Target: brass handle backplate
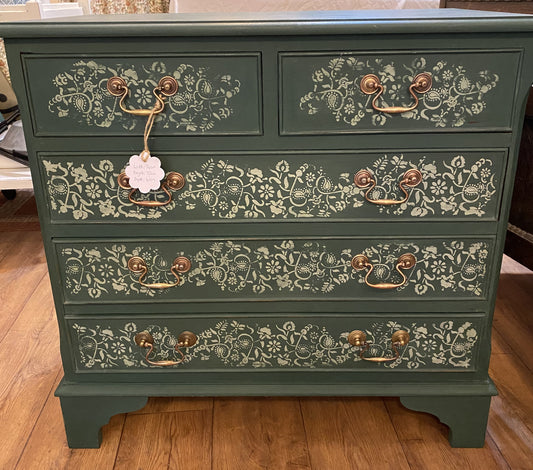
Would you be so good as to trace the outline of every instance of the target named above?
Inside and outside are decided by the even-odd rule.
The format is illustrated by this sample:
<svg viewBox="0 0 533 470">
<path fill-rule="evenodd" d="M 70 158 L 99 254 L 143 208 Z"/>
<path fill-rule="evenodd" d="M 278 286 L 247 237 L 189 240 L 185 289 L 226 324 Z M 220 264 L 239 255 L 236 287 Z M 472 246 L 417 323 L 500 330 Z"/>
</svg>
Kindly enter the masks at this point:
<svg viewBox="0 0 533 470">
<path fill-rule="evenodd" d="M 374 269 L 374 265 L 371 264 L 367 256 L 360 254 L 353 257 L 351 264 L 354 270 L 362 270 L 369 269 L 364 280 L 368 286 L 379 289 L 394 289 L 403 286 L 407 281 L 407 276 L 401 271 L 411 269 L 416 263 L 416 257 L 412 254 L 408 253 L 400 256 L 397 261 L 396 266 L 396 270 L 402 276 L 402 281 L 398 283 L 384 283 L 372 284 L 368 279 Z"/>
<path fill-rule="evenodd" d="M 117 179 L 119 186 L 124 189 L 132 189 L 128 195 L 128 199 L 134 204 L 145 207 L 159 207 L 167 205 L 173 200 L 170 191 L 176 191 L 182 189 L 185 184 L 185 179 L 182 174 L 175 172 L 168 173 L 164 181 L 161 185 L 160 189 L 164 191 L 167 196 L 165 201 L 136 201 L 133 196 L 137 190 L 136 188 L 131 188 L 128 177 L 125 172 L 122 172 Z"/>
<path fill-rule="evenodd" d="M 417 75 L 409 87 L 409 92 L 414 99 L 414 103 L 407 107 L 401 107 L 397 106 L 389 107 L 379 107 L 376 103 L 378 99 L 384 92 L 384 87 L 381 83 L 380 79 L 374 74 L 368 74 L 363 77 L 360 84 L 360 88 L 363 93 L 370 95 L 377 93 L 372 102 L 372 106 L 374 110 L 390 114 L 398 114 L 411 111 L 417 107 L 419 103 L 419 97 L 414 93 L 423 94 L 430 90 L 432 85 L 432 79 L 431 74 L 425 72 Z"/>
<path fill-rule="evenodd" d="M 110 94 L 114 96 L 120 97 L 119 106 L 123 112 L 139 116 L 148 116 L 152 114 L 158 114 L 163 111 L 165 103 L 164 98 L 175 95 L 178 90 L 178 83 L 173 77 L 167 76 L 161 78 L 157 86 L 154 88 L 153 93 L 156 99 L 156 103 L 154 107 L 150 109 L 127 109 L 124 102 L 129 93 L 129 89 L 125 80 L 120 77 L 114 76 L 109 79 L 107 83 L 107 89 Z"/>
<path fill-rule="evenodd" d="M 178 342 L 174 348 L 181 355 L 181 359 L 177 361 L 164 360 L 158 361 L 153 361 L 149 358 L 154 349 L 154 338 L 148 331 L 144 331 L 137 334 L 134 339 L 136 344 L 141 347 L 148 349 L 145 359 L 148 363 L 157 366 L 171 366 L 180 364 L 185 361 L 186 358 L 181 348 L 185 348 L 193 346 L 197 341 L 197 337 L 194 333 L 187 331 L 182 332 L 178 337 Z"/>
<path fill-rule="evenodd" d="M 176 279 L 175 283 L 156 283 L 148 284 L 144 282 L 146 276 L 148 272 L 148 268 L 145 260 L 137 255 L 128 260 L 128 267 L 134 274 L 140 274 L 138 281 L 141 286 L 153 289 L 164 289 L 174 287 L 179 285 L 181 281 L 179 274 L 189 271 L 191 267 L 191 263 L 189 259 L 185 257 L 179 257 L 175 259 L 170 269 L 171 272 Z"/>
<path fill-rule="evenodd" d="M 372 343 L 367 342 L 365 333 L 360 330 L 354 330 L 348 334 L 348 342 L 353 346 L 361 348 L 359 355 L 362 360 L 379 363 L 384 362 L 391 362 L 397 360 L 400 354 L 398 347 L 404 347 L 409 341 L 409 335 L 407 331 L 401 330 L 394 332 L 391 338 L 391 347 L 395 354 L 393 357 L 365 357 L 364 355 L 370 347 Z"/>
<path fill-rule="evenodd" d="M 360 188 L 368 188 L 365 194 L 365 199 L 373 204 L 382 205 L 396 205 L 405 203 L 409 199 L 409 194 L 406 189 L 406 187 L 412 188 L 418 185 L 422 181 L 423 177 L 420 171 L 416 169 L 410 169 L 405 172 L 399 184 L 400 188 L 404 194 L 403 198 L 399 200 L 389 199 L 371 199 L 369 196 L 370 192 L 374 189 L 377 183 L 376 179 L 373 176 L 368 170 L 363 169 L 357 172 L 354 177 L 354 184 Z"/>
</svg>

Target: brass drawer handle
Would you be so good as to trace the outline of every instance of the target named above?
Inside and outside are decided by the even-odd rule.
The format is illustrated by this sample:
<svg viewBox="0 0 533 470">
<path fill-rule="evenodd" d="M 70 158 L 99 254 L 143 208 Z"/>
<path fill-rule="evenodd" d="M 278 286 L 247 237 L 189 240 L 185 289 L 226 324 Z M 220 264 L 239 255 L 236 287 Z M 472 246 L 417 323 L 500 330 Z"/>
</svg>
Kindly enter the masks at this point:
<svg viewBox="0 0 533 470">
<path fill-rule="evenodd" d="M 114 76 L 109 79 L 107 83 L 107 89 L 111 95 L 121 97 L 119 104 L 120 108 L 123 112 L 139 116 L 149 116 L 152 114 L 158 114 L 162 112 L 165 104 L 164 99 L 166 97 L 172 96 L 178 92 L 178 83 L 173 77 L 167 76 L 161 78 L 157 86 L 154 88 L 153 93 L 157 101 L 152 109 L 127 109 L 124 103 L 125 99 L 129 94 L 129 89 L 125 80 L 120 77 Z"/>
<path fill-rule="evenodd" d="M 354 177 L 354 184 L 360 188 L 368 188 L 365 194 L 365 199 L 373 204 L 384 205 L 395 205 L 404 203 L 409 199 L 409 194 L 404 186 L 411 188 L 417 186 L 423 179 L 421 172 L 416 169 L 409 169 L 404 174 L 401 181 L 398 183 L 400 188 L 404 194 L 404 196 L 401 200 L 381 199 L 371 199 L 369 196 L 370 192 L 374 189 L 377 183 L 376 179 L 373 176 L 368 170 L 361 170 L 356 173 Z"/>
<path fill-rule="evenodd" d="M 407 331 L 403 330 L 399 330 L 393 333 L 391 340 L 392 346 L 395 356 L 390 358 L 386 357 L 365 357 L 364 355 L 370 347 L 372 343 L 366 342 L 366 334 L 362 331 L 358 330 L 354 330 L 348 334 L 348 342 L 353 346 L 361 348 L 359 355 L 362 360 L 379 363 L 386 362 L 392 362 L 398 359 L 400 355 L 397 347 L 404 347 L 409 341 L 409 335 Z"/>
<path fill-rule="evenodd" d="M 166 177 L 160 188 L 164 191 L 167 196 L 166 201 L 136 201 L 133 197 L 138 188 L 131 188 L 128 177 L 123 171 L 117 178 L 119 186 L 124 189 L 132 189 L 128 195 L 128 199 L 134 204 L 145 207 L 159 207 L 167 205 L 173 200 L 170 191 L 176 191 L 182 189 L 185 184 L 185 179 L 182 174 L 175 172 L 170 172 Z"/>
<path fill-rule="evenodd" d="M 394 289 L 403 286 L 407 281 L 407 276 L 401 271 L 411 269 L 416 263 L 416 257 L 412 254 L 408 253 L 400 256 L 397 261 L 396 268 L 397 272 L 402 276 L 402 281 L 399 283 L 385 283 L 373 284 L 368 281 L 369 276 L 374 271 L 374 267 L 370 262 L 367 256 L 360 254 L 353 257 L 351 264 L 354 270 L 363 270 L 369 268 L 364 280 L 368 286 L 379 289 Z"/>
<path fill-rule="evenodd" d="M 179 285 L 181 281 L 179 274 L 187 272 L 191 267 L 191 263 L 189 259 L 185 257 L 179 257 L 175 259 L 170 269 L 176 280 L 174 283 L 158 283 L 148 284 L 143 281 L 148 272 L 148 268 L 144 259 L 138 256 L 134 256 L 128 260 L 128 268 L 134 273 L 141 274 L 138 280 L 139 284 L 142 286 L 153 289 L 164 289 L 174 287 Z"/>
<path fill-rule="evenodd" d="M 420 73 L 414 78 L 412 83 L 409 87 L 409 92 L 414 99 L 414 103 L 408 107 L 379 107 L 376 103 L 378 99 L 384 92 L 384 87 L 381 83 L 380 79 L 374 74 L 368 74 L 363 77 L 360 84 L 360 88 L 362 92 L 368 95 L 371 95 L 377 92 L 377 94 L 372 101 L 372 106 L 374 110 L 390 114 L 398 114 L 411 111 L 417 107 L 419 103 L 418 97 L 415 93 L 423 94 L 430 90 L 432 85 L 432 78 L 430 73 Z"/>
<path fill-rule="evenodd" d="M 181 359 L 178 361 L 163 360 L 159 361 L 153 361 L 148 358 L 152 353 L 154 349 L 154 340 L 152 335 L 148 331 L 144 331 L 137 334 L 134 339 L 137 345 L 144 348 L 148 348 L 145 359 L 149 364 L 157 366 L 171 366 L 180 364 L 185 361 L 186 358 L 181 348 L 185 348 L 193 346 L 197 341 L 197 337 L 194 333 L 187 331 L 182 332 L 178 337 L 178 342 L 174 348 L 181 355 Z"/>
</svg>

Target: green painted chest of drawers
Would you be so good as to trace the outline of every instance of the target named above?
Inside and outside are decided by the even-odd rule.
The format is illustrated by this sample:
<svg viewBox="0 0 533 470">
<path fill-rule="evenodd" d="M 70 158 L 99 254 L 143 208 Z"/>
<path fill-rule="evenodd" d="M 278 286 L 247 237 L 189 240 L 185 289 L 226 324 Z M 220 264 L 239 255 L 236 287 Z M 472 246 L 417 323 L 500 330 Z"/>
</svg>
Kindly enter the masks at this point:
<svg viewBox="0 0 533 470">
<path fill-rule="evenodd" d="M 454 10 L 430 11 L 300 13 L 231 18 L 192 15 L 136 17 L 95 17 L 3 26 L 13 80 L 23 112 L 34 183 L 57 312 L 65 376 L 56 392 L 61 400 L 69 444 L 73 447 L 98 447 L 99 429 L 113 414 L 141 408 L 149 396 L 238 395 L 398 395 L 407 407 L 436 414 L 449 427 L 452 446 L 483 446 L 490 398 L 496 391 L 488 375 L 491 324 L 525 100 L 533 78 L 533 19 Z M 124 174 L 130 156 L 142 150 L 146 122 L 153 118 L 154 124 L 147 144 L 166 172 L 159 189 L 141 194 Z"/>
</svg>

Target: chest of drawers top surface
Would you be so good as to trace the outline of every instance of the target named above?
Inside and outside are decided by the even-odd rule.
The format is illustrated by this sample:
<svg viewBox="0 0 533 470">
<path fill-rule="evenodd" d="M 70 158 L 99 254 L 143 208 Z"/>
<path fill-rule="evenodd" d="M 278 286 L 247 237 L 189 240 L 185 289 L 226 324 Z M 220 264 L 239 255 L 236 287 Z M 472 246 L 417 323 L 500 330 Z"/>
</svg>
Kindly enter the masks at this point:
<svg viewBox="0 0 533 470">
<path fill-rule="evenodd" d="M 65 380 L 59 389 L 69 440 L 72 446 L 98 445 L 93 432 L 103 421 L 98 415 L 81 417 L 76 407 L 95 407 L 86 396 L 100 397 L 112 413 L 139 406 L 144 395 L 233 394 L 395 394 L 413 397 L 403 402 L 446 418 L 453 408 L 454 444 L 482 446 L 489 398 L 495 392 L 489 378 L 490 329 L 524 105 L 533 77 L 533 20 L 528 16 L 446 9 L 442 10 L 272 13 L 267 14 L 96 16 L 2 25 L 2 29 L 27 132 L 28 147 L 59 323 Z M 144 125 L 167 76 L 176 80 L 178 90 L 164 98 L 148 143 L 166 172 L 159 189 L 145 194 L 130 187 L 124 173 L 130 155 L 142 149 Z M 123 99 L 112 92 L 111 77 L 121 78 L 129 89 Z"/>
<path fill-rule="evenodd" d="M 302 11 L 296 12 L 212 13 L 192 13 L 137 15 L 93 15 L 14 23 L 5 23 L 2 28 L 2 35 L 7 38 L 80 37 L 115 37 L 126 36 L 137 37 L 147 36 L 152 37 L 160 35 L 179 36 L 196 35 L 200 36 L 233 35 L 249 34 L 254 35 L 277 35 L 281 33 L 289 35 L 322 34 L 377 34 L 402 32 L 406 33 L 475 32 L 522 32 L 531 30 L 532 16 L 508 13 L 457 9 L 428 9 L 406 10 L 395 10 Z"/>
</svg>

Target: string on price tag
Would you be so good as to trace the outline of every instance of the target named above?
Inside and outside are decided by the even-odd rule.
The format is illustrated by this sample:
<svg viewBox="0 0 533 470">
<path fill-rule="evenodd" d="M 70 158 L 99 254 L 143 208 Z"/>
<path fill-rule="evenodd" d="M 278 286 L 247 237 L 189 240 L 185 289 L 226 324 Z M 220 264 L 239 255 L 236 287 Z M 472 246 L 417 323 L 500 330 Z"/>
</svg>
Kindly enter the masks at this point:
<svg viewBox="0 0 533 470">
<path fill-rule="evenodd" d="M 152 110 L 149 116 L 145 127 L 144 136 L 144 149 L 140 154 L 131 156 L 128 165 L 125 170 L 125 174 L 129 179 L 129 184 L 131 188 L 136 189 L 145 194 L 152 190 L 156 190 L 160 188 L 161 181 L 165 176 L 165 172 L 161 167 L 161 163 L 160 159 L 151 155 L 148 146 L 148 138 L 152 129 L 156 113 L 159 110 L 157 104 Z"/>
</svg>

